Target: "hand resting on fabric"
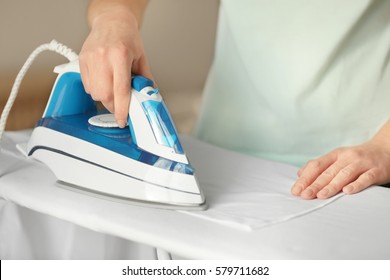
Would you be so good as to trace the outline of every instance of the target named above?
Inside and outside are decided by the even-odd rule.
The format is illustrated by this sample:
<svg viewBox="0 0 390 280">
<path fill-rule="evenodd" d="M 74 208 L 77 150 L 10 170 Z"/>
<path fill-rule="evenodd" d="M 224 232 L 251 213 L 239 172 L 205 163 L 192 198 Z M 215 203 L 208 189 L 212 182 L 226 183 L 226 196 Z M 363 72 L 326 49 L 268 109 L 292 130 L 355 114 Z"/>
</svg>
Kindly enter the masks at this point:
<svg viewBox="0 0 390 280">
<path fill-rule="evenodd" d="M 298 171 L 298 178 L 291 190 L 292 194 L 307 199 L 315 199 L 313 198 L 325 199 L 335 195 L 341 191 L 347 194 L 353 194 L 359 192 L 368 187 L 375 184 L 384 184 L 390 182 L 390 121 L 388 121 L 376 135 L 370 140 L 360 145 L 351 147 L 339 148 L 317 159 L 310 161 Z"/>
</svg>

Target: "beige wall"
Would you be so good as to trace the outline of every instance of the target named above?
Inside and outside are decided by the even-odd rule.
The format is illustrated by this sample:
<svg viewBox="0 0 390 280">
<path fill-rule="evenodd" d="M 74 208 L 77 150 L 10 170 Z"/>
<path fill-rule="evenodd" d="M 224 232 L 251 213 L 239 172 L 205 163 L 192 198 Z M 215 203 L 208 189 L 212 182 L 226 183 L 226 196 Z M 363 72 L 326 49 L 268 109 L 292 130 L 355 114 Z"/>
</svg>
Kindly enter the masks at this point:
<svg viewBox="0 0 390 280">
<path fill-rule="evenodd" d="M 184 103 L 187 98 L 192 98 L 201 91 L 212 59 L 216 23 L 218 8 L 218 0 L 151 0 L 145 15 L 142 32 L 151 67 L 162 92 L 166 95 L 167 103 L 172 103 L 176 107 L 170 110 L 183 112 L 183 107 L 188 106 L 174 101 L 180 100 Z M 65 1 L 45 0 L 28 1 L 24 0 L 0 0 L 0 103 L 4 104 L 15 76 L 29 54 L 36 46 L 54 39 L 64 43 L 78 52 L 88 31 L 85 15 L 88 0 L 69 0 Z M 30 123 L 28 112 L 36 111 L 34 117 L 43 110 L 42 97 L 46 98 L 55 77 L 52 73 L 53 66 L 67 61 L 56 54 L 47 53 L 40 56 L 34 64 L 25 79 L 18 98 L 18 103 L 13 111 L 23 111 L 17 115 L 13 112 L 13 118 L 18 117 L 17 123 L 20 127 L 24 127 L 23 123 Z M 20 107 L 22 103 L 34 104 L 33 108 L 24 109 Z M 182 93 L 180 97 L 175 97 L 177 92 Z"/>
</svg>

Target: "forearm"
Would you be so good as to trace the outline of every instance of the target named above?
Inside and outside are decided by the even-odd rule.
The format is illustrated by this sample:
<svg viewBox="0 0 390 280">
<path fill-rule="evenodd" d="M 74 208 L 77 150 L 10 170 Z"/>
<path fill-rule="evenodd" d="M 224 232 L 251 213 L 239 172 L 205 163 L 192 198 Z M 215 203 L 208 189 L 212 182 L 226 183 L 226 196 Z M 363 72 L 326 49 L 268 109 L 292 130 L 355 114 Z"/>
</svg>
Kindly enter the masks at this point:
<svg viewBox="0 0 390 280">
<path fill-rule="evenodd" d="M 90 27 L 94 25 L 95 20 L 97 20 L 100 16 L 109 14 L 114 13 L 131 14 L 134 18 L 138 26 L 141 24 L 144 12 L 147 6 L 148 0 L 91 0 L 89 4 L 87 16 Z"/>
</svg>

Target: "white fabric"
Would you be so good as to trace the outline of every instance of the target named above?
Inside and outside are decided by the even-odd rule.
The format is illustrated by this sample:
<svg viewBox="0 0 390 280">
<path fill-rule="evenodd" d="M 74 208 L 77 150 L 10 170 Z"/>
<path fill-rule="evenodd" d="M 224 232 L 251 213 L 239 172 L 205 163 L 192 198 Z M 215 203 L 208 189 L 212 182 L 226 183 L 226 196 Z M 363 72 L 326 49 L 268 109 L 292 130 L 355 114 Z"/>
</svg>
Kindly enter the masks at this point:
<svg viewBox="0 0 390 280">
<path fill-rule="evenodd" d="M 195 135 L 205 141 L 230 149 L 268 159 L 299 165 L 341 146 L 359 144 L 369 139 L 390 117 L 389 105 L 390 71 L 389 63 L 390 35 L 390 1 L 384 0 L 324 0 L 286 0 L 221 0 L 214 62 L 206 85 L 200 118 Z"/>
<path fill-rule="evenodd" d="M 215 222 L 231 225 L 240 229 L 249 230 L 284 221 L 309 213 L 330 203 L 338 197 L 327 200 L 304 200 L 290 195 L 290 189 L 296 178 L 297 168 L 288 165 L 265 161 L 224 150 L 193 140 L 187 152 L 198 154 L 193 159 L 195 166 L 200 166 L 197 170 L 197 177 L 200 185 L 204 190 L 209 207 L 208 211 L 200 211 L 182 212 L 205 218 Z M 63 201 L 71 201 L 73 193 L 69 191 L 60 189 L 55 186 L 55 179 L 46 166 L 35 161 L 22 158 L 23 156 L 16 151 L 16 143 L 10 139 L 8 144 L 3 146 L 3 153 L 0 159 L 7 163 L 3 168 L 2 173 L 3 180 L 8 186 L 2 187 L 4 198 L 12 192 L 16 201 L 26 200 L 27 193 L 18 192 L 14 193 L 15 189 L 9 190 L 14 185 L 29 185 L 29 191 L 46 193 L 38 198 L 40 207 L 47 203 L 46 208 L 53 209 L 48 213 L 59 217 L 63 211 L 69 211 L 68 205 L 64 205 L 63 210 L 59 208 L 57 203 Z M 90 217 L 83 217 L 74 211 L 75 219 L 81 219 L 80 224 L 88 224 Z M 222 163 L 222 158 L 230 159 Z M 19 175 L 8 176 L 10 173 Z M 204 159 L 208 159 L 205 165 Z M 32 208 L 37 207 L 32 204 Z"/>
<path fill-rule="evenodd" d="M 243 230 L 253 230 L 292 219 L 309 213 L 327 205 L 339 198 L 342 194 L 327 200 L 304 200 L 291 195 L 290 190 L 296 179 L 297 168 L 289 165 L 262 160 L 218 148 L 195 140 L 191 140 L 191 145 L 186 149 L 186 153 L 198 155 L 190 160 L 195 164 L 200 186 L 204 189 L 209 208 L 205 212 L 194 211 L 186 213 L 224 224 Z"/>
<path fill-rule="evenodd" d="M 21 207 L 14 203 L 0 198 L 0 259 L 79 259 L 156 259 L 156 255 L 155 248 L 111 235 L 105 234 L 87 229 L 49 215 L 39 213 L 25 207 Z"/>
<path fill-rule="evenodd" d="M 390 189 L 375 187 L 354 196 L 342 196 L 332 201 L 306 201 L 287 196 L 297 168 L 273 162 L 260 160 L 223 150 L 186 137 L 182 138 L 185 149 L 197 171 L 199 181 L 206 194 L 210 208 L 205 212 L 197 214 L 141 207 L 96 198 L 56 187 L 53 174 L 42 164 L 25 160 L 13 149 L 14 141 L 25 141 L 29 134 L 19 132 L 5 134 L 8 139 L 0 156 L 0 196 L 6 200 L 0 200 L 0 258 L 120 258 L 135 257 L 132 245 L 125 242 L 122 238 L 161 248 L 186 258 L 280 258 L 284 259 L 315 258 L 390 258 L 390 242 L 386 242 L 390 226 Z M 141 251 L 140 258 L 152 257 L 152 253 Z M 264 205 L 257 205 L 253 198 L 259 199 Z M 258 217 L 253 215 L 258 208 Z M 270 186 L 275 185 L 274 192 Z M 234 199 L 236 193 L 239 200 Z M 117 249 L 123 245 L 125 249 Z"/>
</svg>

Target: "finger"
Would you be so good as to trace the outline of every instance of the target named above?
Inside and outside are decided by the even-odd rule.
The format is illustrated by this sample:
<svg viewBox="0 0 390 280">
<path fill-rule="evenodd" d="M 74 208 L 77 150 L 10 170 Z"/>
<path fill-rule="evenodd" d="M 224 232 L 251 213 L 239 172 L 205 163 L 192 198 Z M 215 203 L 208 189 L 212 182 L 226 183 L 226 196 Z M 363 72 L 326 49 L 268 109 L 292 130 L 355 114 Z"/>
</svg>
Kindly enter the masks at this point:
<svg viewBox="0 0 390 280">
<path fill-rule="evenodd" d="M 291 190 L 291 194 L 298 196 L 310 185 L 314 182 L 315 179 L 335 161 L 335 157 L 334 153 L 330 153 L 318 159 L 309 161 L 302 169 L 298 178 Z"/>
<path fill-rule="evenodd" d="M 370 169 L 362 174 L 354 181 L 343 187 L 342 191 L 347 194 L 353 194 L 361 191 L 374 184 L 375 184 L 377 176 L 377 171 L 374 169 Z"/>
<path fill-rule="evenodd" d="M 114 70 L 114 76 L 113 80 L 114 88 L 114 97 L 115 117 L 120 128 L 126 127 L 129 110 L 130 98 L 130 87 L 131 89 L 130 81 L 131 79 L 130 66 L 126 60 L 120 60 L 115 63 Z"/>
<path fill-rule="evenodd" d="M 141 75 L 150 79 L 153 81 L 155 81 L 154 77 L 153 76 L 149 65 L 147 60 L 146 56 L 141 56 L 138 60 L 133 62 L 133 72 L 139 75 Z"/>
<path fill-rule="evenodd" d="M 331 181 L 335 178 L 342 168 L 344 166 L 339 164 L 341 163 L 335 162 L 337 163 L 332 164 L 317 177 L 312 184 L 309 185 L 301 194 L 302 197 L 306 199 L 311 199 L 317 196 L 317 198 L 319 193 L 323 194 L 319 198 L 325 198 L 327 191 L 323 191 L 324 188 L 329 185 Z M 340 191 L 339 189 L 338 192 Z"/>
<path fill-rule="evenodd" d="M 89 84 L 89 73 L 88 66 L 86 62 L 83 61 L 85 60 L 80 58 L 79 63 L 81 78 L 84 87 L 84 91 L 85 89 L 86 93 L 90 93 Z"/>
<path fill-rule="evenodd" d="M 101 101 L 102 105 L 111 113 L 113 114 L 115 110 L 114 104 L 113 100 L 109 101 Z"/>
<path fill-rule="evenodd" d="M 300 176 L 301 176 L 302 173 L 306 165 L 302 167 L 297 171 L 298 178 Z"/>
<path fill-rule="evenodd" d="M 100 101 L 110 112 L 114 113 L 113 92 L 113 80 L 112 70 L 108 67 L 100 65 L 96 67 L 89 68 L 89 78 L 90 76 L 89 85 L 90 93 L 94 101 Z"/>
<path fill-rule="evenodd" d="M 328 198 L 338 193 L 347 185 L 354 181 L 358 178 L 360 174 L 364 173 L 366 171 L 361 167 L 360 163 L 354 163 L 346 166 L 341 169 L 340 170 L 330 183 L 326 186 L 319 192 L 318 191 L 317 197 L 322 198 Z"/>
</svg>

